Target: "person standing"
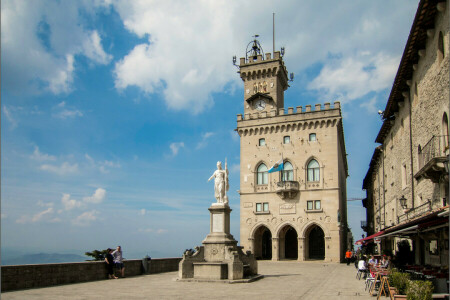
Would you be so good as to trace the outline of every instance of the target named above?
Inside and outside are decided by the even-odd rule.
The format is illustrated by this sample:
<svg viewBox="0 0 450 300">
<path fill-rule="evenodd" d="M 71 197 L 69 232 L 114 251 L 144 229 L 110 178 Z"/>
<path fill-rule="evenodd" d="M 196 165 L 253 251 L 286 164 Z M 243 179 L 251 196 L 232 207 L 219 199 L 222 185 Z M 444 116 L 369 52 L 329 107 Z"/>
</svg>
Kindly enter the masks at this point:
<svg viewBox="0 0 450 300">
<path fill-rule="evenodd" d="M 347 261 L 347 265 L 350 265 L 350 263 L 352 256 L 353 255 L 351 250 L 349 249 L 348 249 L 345 255 L 346 261 Z"/>
<path fill-rule="evenodd" d="M 106 267 L 107 267 L 108 277 L 110 279 L 117 279 L 119 278 L 114 275 L 114 269 L 113 271 L 114 263 L 114 259 L 111 253 L 112 253 L 112 249 L 108 247 L 107 252 L 105 259 Z"/>
<path fill-rule="evenodd" d="M 117 269 L 118 269 L 122 272 L 121 273 L 122 278 L 125 277 L 124 274 L 124 270 L 125 270 L 123 262 L 123 254 L 121 248 L 120 244 L 113 253 L 112 251 L 112 255 L 114 259 L 114 263 Z"/>
</svg>

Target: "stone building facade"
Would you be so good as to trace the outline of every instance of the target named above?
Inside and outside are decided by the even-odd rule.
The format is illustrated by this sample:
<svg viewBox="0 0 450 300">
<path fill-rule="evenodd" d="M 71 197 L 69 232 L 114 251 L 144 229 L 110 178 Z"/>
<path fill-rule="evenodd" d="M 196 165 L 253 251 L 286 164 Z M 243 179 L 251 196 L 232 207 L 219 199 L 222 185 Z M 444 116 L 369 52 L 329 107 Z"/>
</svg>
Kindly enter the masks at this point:
<svg viewBox="0 0 450 300">
<path fill-rule="evenodd" d="M 449 188 L 448 182 L 449 128 L 448 124 L 449 108 L 449 14 L 448 1 L 421 0 L 419 5 L 395 80 L 383 116 L 383 124 L 375 141 L 380 144 L 375 150 L 363 186 L 367 193 L 367 198 L 362 202 L 367 209 L 367 224 L 364 228 L 369 235 L 380 233 L 381 242 L 379 251 L 395 251 L 397 242 L 402 239 L 408 239 L 415 254 L 415 261 L 421 264 L 448 265 L 448 210 Z"/>
<path fill-rule="evenodd" d="M 284 108 L 284 92 L 289 86 L 288 74 L 280 52 L 273 52 L 273 59 L 270 52 L 265 55 L 255 53 L 249 57 L 240 59 L 239 72 L 244 84 L 244 113 L 237 116 L 237 131 L 240 137 L 240 234 L 241 246 L 253 252 L 257 258 L 274 260 L 289 259 L 305 260 L 316 259 L 337 262 L 343 259 L 347 244 L 347 231 L 346 180 L 348 173 L 341 111 L 339 102 L 321 104 L 301 106 Z M 279 172 L 268 173 L 269 169 L 280 160 L 284 161 L 283 170 Z"/>
</svg>

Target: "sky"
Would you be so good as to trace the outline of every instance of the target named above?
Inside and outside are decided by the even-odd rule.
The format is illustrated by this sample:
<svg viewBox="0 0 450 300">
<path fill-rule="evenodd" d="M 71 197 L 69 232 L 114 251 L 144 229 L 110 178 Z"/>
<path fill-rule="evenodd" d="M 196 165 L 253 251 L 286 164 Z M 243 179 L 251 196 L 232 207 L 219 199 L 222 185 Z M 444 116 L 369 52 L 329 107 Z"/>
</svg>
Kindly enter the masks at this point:
<svg viewBox="0 0 450 300">
<path fill-rule="evenodd" d="M 243 57 L 248 43 L 256 33 L 265 52 L 272 52 L 272 13 L 275 13 L 276 49 L 286 47 L 284 59 L 288 70 L 296 75 L 285 95 L 285 107 L 341 101 L 349 171 L 347 194 L 349 198 L 363 198 L 362 181 L 367 171 L 381 121 L 377 110 L 384 110 L 418 4 L 418 0 L 378 1 L 229 1 L 124 1 L 109 0 L 83 1 L 5 0 L 1 6 L 1 254 L 38 252 L 82 254 L 86 251 L 122 245 L 125 258 L 140 258 L 147 254 L 153 257 L 179 257 L 185 249 L 198 246 L 209 232 L 209 205 L 214 202 L 213 183 L 207 181 L 215 169 L 216 162 L 227 158 L 230 177 L 231 234 L 239 241 L 239 137 L 235 131 L 237 114 L 243 113 L 243 84 L 232 61 L 232 56 Z M 365 220 L 365 212 L 359 200 L 348 203 L 349 224 L 356 239 L 361 236 L 360 220 Z"/>
</svg>

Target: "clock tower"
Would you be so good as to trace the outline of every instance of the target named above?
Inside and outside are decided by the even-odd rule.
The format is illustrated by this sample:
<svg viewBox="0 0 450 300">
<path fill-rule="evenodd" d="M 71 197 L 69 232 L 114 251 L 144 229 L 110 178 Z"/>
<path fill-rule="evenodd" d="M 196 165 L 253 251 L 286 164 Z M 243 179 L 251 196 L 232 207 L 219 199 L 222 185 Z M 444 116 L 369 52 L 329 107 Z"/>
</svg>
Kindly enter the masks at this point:
<svg viewBox="0 0 450 300">
<path fill-rule="evenodd" d="M 255 39 L 248 44 L 245 58 L 240 58 L 240 76 L 244 83 L 244 114 L 251 114 L 257 112 L 270 112 L 274 110 L 278 112 L 279 108 L 284 108 L 284 91 L 289 87 L 288 82 L 288 74 L 282 58 L 283 47 L 281 53 L 278 50 L 273 53 L 274 57 L 272 58 L 270 53 L 264 53 L 260 44 L 257 39 L 258 35 L 255 35 Z"/>
</svg>

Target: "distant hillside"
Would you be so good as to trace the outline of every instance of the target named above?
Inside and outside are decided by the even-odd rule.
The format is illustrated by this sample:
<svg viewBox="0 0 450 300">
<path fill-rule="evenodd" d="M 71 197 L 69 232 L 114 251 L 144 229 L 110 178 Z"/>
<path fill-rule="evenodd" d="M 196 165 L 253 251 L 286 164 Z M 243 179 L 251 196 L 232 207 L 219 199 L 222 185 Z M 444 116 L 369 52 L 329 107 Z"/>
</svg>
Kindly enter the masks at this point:
<svg viewBox="0 0 450 300">
<path fill-rule="evenodd" d="M 16 257 L 2 258 L 2 265 L 12 265 L 35 264 L 58 263 L 69 262 L 83 262 L 89 258 L 75 254 L 61 254 L 55 253 L 51 254 L 47 253 L 39 253 L 37 254 L 31 254 L 18 256 Z"/>
</svg>

